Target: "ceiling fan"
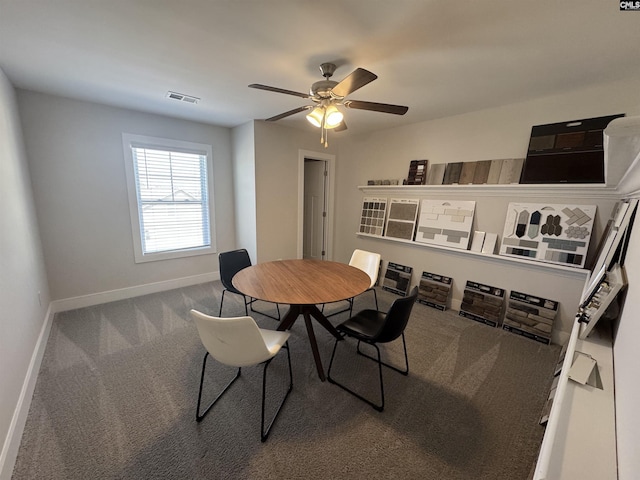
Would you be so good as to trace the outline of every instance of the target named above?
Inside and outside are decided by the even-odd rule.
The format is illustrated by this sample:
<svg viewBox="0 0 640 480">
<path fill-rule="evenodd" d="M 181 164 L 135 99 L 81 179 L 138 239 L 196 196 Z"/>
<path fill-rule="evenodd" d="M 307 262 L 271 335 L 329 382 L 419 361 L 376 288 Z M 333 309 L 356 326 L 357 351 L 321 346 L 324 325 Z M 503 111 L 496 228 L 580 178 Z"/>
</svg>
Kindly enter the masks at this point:
<svg viewBox="0 0 640 480">
<path fill-rule="evenodd" d="M 292 95 L 311 100 L 313 104 L 302 106 L 266 119 L 266 121 L 275 121 L 307 110 L 311 110 L 307 115 L 307 120 L 315 126 L 321 128 L 321 142 L 327 148 L 327 130 L 332 129 L 339 131 L 347 129 L 343 114 L 337 107 L 342 106 L 349 108 L 403 115 L 408 111 L 408 107 L 404 106 L 344 99 L 350 94 L 376 79 L 376 75 L 369 71 L 359 67 L 340 82 L 330 80 L 336 69 L 336 65 L 332 63 L 322 63 L 319 68 L 325 79 L 313 83 L 308 94 L 260 84 L 250 84 L 249 87 L 263 90 Z"/>
</svg>

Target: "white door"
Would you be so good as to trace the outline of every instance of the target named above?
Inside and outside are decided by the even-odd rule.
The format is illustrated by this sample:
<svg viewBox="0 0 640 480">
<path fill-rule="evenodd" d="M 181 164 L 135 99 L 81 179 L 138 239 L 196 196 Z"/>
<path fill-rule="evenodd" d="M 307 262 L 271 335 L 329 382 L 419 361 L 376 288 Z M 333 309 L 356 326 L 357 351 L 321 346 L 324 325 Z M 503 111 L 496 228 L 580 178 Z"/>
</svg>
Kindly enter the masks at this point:
<svg viewBox="0 0 640 480">
<path fill-rule="evenodd" d="M 303 247 L 303 258 L 323 260 L 326 255 L 326 222 L 327 218 L 326 207 L 326 161 L 309 159 L 305 158 L 304 163 L 304 204 Z"/>
</svg>

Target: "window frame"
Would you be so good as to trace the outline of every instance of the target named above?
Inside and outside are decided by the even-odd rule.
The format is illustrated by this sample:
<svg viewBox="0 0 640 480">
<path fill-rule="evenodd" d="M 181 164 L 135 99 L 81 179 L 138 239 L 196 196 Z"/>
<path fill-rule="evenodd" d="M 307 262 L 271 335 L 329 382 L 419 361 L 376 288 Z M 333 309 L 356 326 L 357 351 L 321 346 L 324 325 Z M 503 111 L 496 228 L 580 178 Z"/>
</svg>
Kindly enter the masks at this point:
<svg viewBox="0 0 640 480">
<path fill-rule="evenodd" d="M 216 253 L 216 248 L 213 168 L 212 149 L 211 145 L 135 134 L 122 133 L 125 169 L 134 254 L 135 263 L 140 263 L 196 256 Z M 155 149 L 202 155 L 206 156 L 207 195 L 209 214 L 209 231 L 210 245 L 208 246 L 147 253 L 143 253 L 142 242 L 142 236 L 138 198 L 134 166 L 133 147 Z"/>
</svg>

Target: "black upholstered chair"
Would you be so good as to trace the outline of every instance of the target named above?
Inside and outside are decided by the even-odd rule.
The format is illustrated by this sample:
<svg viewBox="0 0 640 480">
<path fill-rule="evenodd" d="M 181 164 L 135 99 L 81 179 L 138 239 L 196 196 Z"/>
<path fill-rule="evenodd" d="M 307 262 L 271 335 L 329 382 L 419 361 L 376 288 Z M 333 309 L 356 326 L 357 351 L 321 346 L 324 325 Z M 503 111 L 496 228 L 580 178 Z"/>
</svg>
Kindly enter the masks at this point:
<svg viewBox="0 0 640 480">
<path fill-rule="evenodd" d="M 224 286 L 220 303 L 219 316 L 222 316 L 222 311 L 225 293 L 230 292 L 242 296 L 245 304 L 245 315 L 248 315 L 248 306 L 250 306 L 252 312 L 256 312 L 276 320 L 280 321 L 281 317 L 278 304 L 276 304 L 277 313 L 277 317 L 261 311 L 255 310 L 253 304 L 258 300 L 253 298 L 248 297 L 236 289 L 233 285 L 232 280 L 236 273 L 245 268 L 252 266 L 249 255 L 246 249 L 232 250 L 234 251 L 223 252 L 219 254 L 219 267 L 221 282 Z"/>
<path fill-rule="evenodd" d="M 371 406 L 378 411 L 384 411 L 384 393 L 382 369 L 383 365 L 404 375 L 408 375 L 409 367 L 404 332 L 418 293 L 417 285 L 407 297 L 400 298 L 395 300 L 386 314 L 376 310 L 369 309 L 361 311 L 336 327 L 343 336 L 352 338 L 358 341 L 357 346 L 357 353 L 378 362 L 380 390 L 380 403 L 378 404 L 362 396 L 334 379 L 331 374 L 336 351 L 339 341 L 335 343 L 328 371 L 327 379 Z M 405 369 L 400 369 L 382 361 L 378 344 L 392 342 L 400 337 L 402 337 L 405 361 Z M 360 349 L 361 341 L 374 347 L 377 353 L 377 358 L 364 353 Z"/>
</svg>

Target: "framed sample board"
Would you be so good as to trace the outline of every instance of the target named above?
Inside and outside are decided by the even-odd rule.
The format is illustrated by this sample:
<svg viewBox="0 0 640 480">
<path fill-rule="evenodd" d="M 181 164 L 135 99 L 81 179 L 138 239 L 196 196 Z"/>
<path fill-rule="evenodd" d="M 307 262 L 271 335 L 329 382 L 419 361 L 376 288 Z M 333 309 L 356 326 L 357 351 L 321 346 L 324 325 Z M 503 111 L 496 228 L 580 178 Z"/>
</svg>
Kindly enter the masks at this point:
<svg viewBox="0 0 640 480">
<path fill-rule="evenodd" d="M 596 206 L 590 205 L 557 205 L 518 203 L 509 203 L 507 211 L 502 242 L 499 254 L 550 263 L 582 268 L 585 262 L 596 212 Z"/>
<path fill-rule="evenodd" d="M 359 227 L 358 232 L 382 237 L 387 204 L 387 198 L 364 198 L 363 201 Z"/>
<path fill-rule="evenodd" d="M 394 199 L 390 199 L 385 231 L 383 236 L 409 240 L 413 240 L 414 232 L 418 209 L 419 200 L 415 199 Z"/>
<path fill-rule="evenodd" d="M 407 185 L 420 185 L 425 184 L 427 176 L 428 160 L 411 160 L 410 165 L 407 181 Z"/>
<path fill-rule="evenodd" d="M 503 329 L 534 340 L 542 343 L 549 344 L 551 340 L 551 335 L 553 324 L 558 312 L 559 304 L 557 301 L 546 299 L 525 293 L 511 291 L 503 325 Z"/>
<path fill-rule="evenodd" d="M 467 281 L 464 292 L 463 299 L 459 315 L 488 325 L 494 327 L 499 326 L 504 302 L 505 291 L 503 289 L 490 286 L 471 281 Z"/>
<path fill-rule="evenodd" d="M 421 202 L 420 213 L 415 240 L 417 242 L 464 249 L 468 248 L 471 236 L 475 206 L 475 201 L 449 201 L 425 199 Z"/>
<path fill-rule="evenodd" d="M 428 272 L 423 272 L 420 281 L 417 301 L 423 304 L 442 311 L 446 310 L 453 282 L 452 278 Z"/>
<path fill-rule="evenodd" d="M 383 282 L 382 288 L 393 293 L 403 296 L 407 295 L 410 288 L 412 272 L 412 267 L 389 262 L 387 268 Z"/>
</svg>

